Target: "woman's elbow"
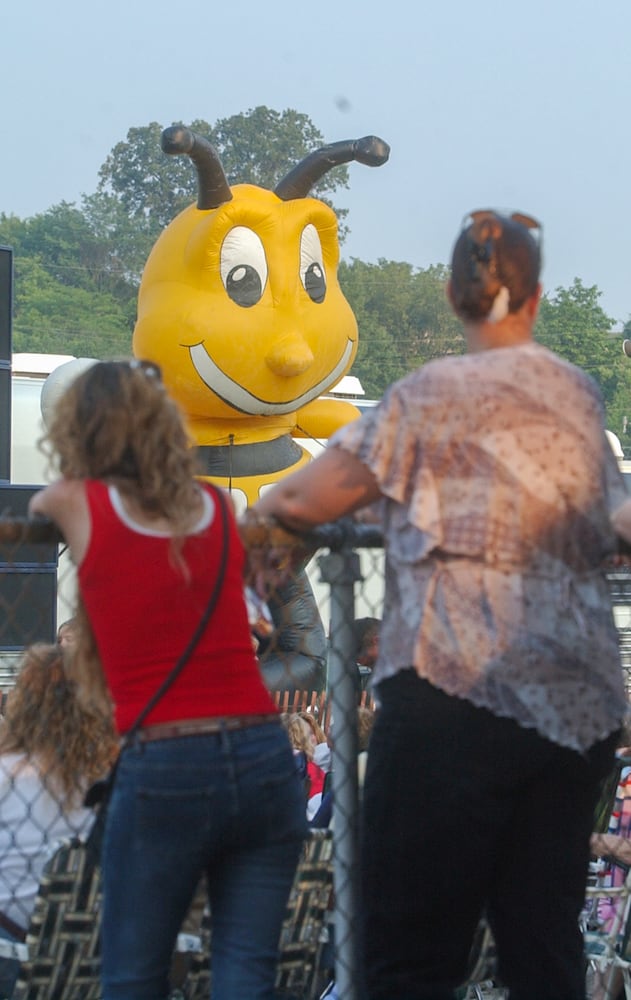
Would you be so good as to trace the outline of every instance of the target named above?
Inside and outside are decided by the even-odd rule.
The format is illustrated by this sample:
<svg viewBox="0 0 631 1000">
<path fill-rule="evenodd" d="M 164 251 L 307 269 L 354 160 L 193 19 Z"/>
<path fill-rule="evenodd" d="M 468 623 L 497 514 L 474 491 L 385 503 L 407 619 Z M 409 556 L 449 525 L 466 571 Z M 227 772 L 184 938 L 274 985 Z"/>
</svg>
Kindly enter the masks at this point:
<svg viewBox="0 0 631 1000">
<path fill-rule="evenodd" d="M 40 490 L 32 496 L 28 504 L 28 512 L 29 516 L 40 515 L 45 515 L 45 502 L 43 496 L 44 491 Z"/>
</svg>

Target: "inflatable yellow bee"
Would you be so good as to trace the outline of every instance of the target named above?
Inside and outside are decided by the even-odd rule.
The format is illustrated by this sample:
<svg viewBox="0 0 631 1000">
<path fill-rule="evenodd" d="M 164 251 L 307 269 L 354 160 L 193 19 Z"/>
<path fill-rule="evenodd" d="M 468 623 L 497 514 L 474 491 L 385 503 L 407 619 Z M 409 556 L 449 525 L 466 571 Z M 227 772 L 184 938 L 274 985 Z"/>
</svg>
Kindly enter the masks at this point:
<svg viewBox="0 0 631 1000">
<path fill-rule="evenodd" d="M 148 258 L 139 291 L 138 318 L 133 337 L 134 355 L 160 364 L 167 389 L 184 411 L 205 476 L 230 490 L 239 509 L 256 500 L 262 489 L 308 460 L 310 456 L 293 438 L 326 438 L 338 427 L 359 415 L 355 407 L 342 401 L 319 399 L 349 371 L 357 351 L 357 323 L 336 279 L 339 256 L 336 215 L 324 202 L 306 196 L 314 184 L 333 166 L 353 161 L 376 167 L 387 161 L 390 149 L 383 140 L 373 136 L 331 144 L 309 155 L 271 191 L 244 184 L 230 188 L 215 149 L 204 139 L 184 127 L 174 126 L 162 132 L 162 149 L 168 154 L 186 154 L 194 161 L 198 176 L 198 204 L 187 207 L 162 233 Z"/>
</svg>

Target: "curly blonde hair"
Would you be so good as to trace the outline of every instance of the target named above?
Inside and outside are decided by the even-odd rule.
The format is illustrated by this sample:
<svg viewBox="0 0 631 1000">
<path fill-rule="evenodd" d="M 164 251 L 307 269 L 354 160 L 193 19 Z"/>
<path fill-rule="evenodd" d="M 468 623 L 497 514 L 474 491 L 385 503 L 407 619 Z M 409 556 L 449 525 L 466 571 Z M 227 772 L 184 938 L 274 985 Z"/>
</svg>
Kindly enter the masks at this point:
<svg viewBox="0 0 631 1000">
<path fill-rule="evenodd" d="M 25 753 L 41 774 L 63 798 L 67 807 L 80 806 L 85 788 L 105 775 L 117 756 L 118 744 L 110 712 L 91 709 L 84 705 L 78 695 L 77 683 L 71 679 L 69 665 L 58 645 L 35 644 L 24 652 L 14 687 L 7 697 L 5 716 L 0 727 L 0 753 Z"/>
<path fill-rule="evenodd" d="M 104 673 L 93 630 L 82 599 L 79 593 L 74 615 L 76 639 L 73 646 L 65 651 L 66 664 L 69 676 L 73 679 L 77 686 L 79 700 L 86 710 L 100 714 L 113 714 L 112 700 Z"/>
<path fill-rule="evenodd" d="M 359 752 L 367 750 L 375 719 L 375 711 L 366 707 L 359 707 L 357 711 L 358 743 L 358 748 Z"/>
<path fill-rule="evenodd" d="M 194 478 L 196 471 L 194 451 L 179 410 L 164 388 L 158 366 L 134 360 L 97 362 L 73 380 L 56 404 L 50 424 L 40 444 L 54 468 L 65 478 L 87 478 L 107 480 L 140 505 L 149 515 L 168 519 L 176 536 L 185 534 L 199 497 L 199 488 Z"/>
<path fill-rule="evenodd" d="M 328 742 L 327 736 L 318 722 L 310 712 L 302 711 L 297 714 L 305 722 L 311 731 L 315 739 L 317 744 L 326 743 Z"/>
<path fill-rule="evenodd" d="M 184 538 L 198 512 L 200 489 L 196 479 L 195 453 L 179 410 L 164 388 L 159 367 L 152 363 L 134 360 L 97 362 L 75 378 L 65 390 L 55 405 L 49 427 L 39 444 L 54 470 L 69 479 L 100 479 L 114 485 L 151 517 L 167 519 L 172 533 L 172 557 L 186 575 L 188 571 L 181 554 Z M 72 658 L 74 677 L 78 682 L 81 700 L 86 710 L 105 712 L 109 704 L 109 696 L 90 623 L 80 597 L 76 612 L 77 636 Z"/>
<path fill-rule="evenodd" d="M 281 721 L 287 731 L 292 748 L 299 751 L 304 752 L 308 760 L 312 760 L 313 756 L 314 748 L 310 738 L 310 728 L 304 719 L 297 713 L 284 713 L 281 717 Z"/>
</svg>

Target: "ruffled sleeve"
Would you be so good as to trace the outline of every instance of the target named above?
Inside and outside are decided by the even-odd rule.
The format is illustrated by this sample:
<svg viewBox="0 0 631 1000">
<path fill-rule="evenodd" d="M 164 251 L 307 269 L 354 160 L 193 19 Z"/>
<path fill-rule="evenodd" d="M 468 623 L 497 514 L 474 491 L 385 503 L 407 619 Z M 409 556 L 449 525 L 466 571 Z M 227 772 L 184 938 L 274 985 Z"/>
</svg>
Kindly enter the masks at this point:
<svg viewBox="0 0 631 1000">
<path fill-rule="evenodd" d="M 361 418 L 338 431 L 330 440 L 329 446 L 342 448 L 354 455 L 368 467 L 375 477 L 384 496 L 397 504 L 390 508 L 391 547 L 399 549 L 407 561 L 416 561 L 441 542 L 443 537 L 438 489 L 431 468 L 423 462 L 423 427 L 426 420 L 435 424 L 437 417 L 435 404 L 430 411 L 428 398 L 422 401 L 421 385 L 411 385 L 411 379 L 405 379 L 388 389 L 379 405 L 365 413 Z M 427 381 L 416 378 L 415 382 Z"/>
</svg>

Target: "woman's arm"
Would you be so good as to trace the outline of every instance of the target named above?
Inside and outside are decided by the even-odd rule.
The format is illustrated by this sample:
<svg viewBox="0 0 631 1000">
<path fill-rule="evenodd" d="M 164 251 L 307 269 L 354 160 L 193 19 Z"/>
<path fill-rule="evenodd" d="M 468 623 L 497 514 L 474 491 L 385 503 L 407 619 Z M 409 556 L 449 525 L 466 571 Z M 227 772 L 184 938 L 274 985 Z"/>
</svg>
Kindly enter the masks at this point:
<svg viewBox="0 0 631 1000">
<path fill-rule="evenodd" d="M 30 515 L 40 515 L 54 522 L 62 533 L 69 547 L 74 563 L 78 566 L 84 558 L 90 540 L 91 522 L 83 480 L 72 480 L 60 479 L 37 493 L 32 497 L 28 507 Z"/>
<path fill-rule="evenodd" d="M 333 447 L 323 453 L 296 472 L 286 477 L 265 493 L 252 509 L 257 515 L 277 517 L 281 524 L 295 531 L 307 531 L 317 525 L 333 521 L 373 502 L 381 495 L 377 482 L 369 468 L 355 456 L 341 448 Z"/>
</svg>

